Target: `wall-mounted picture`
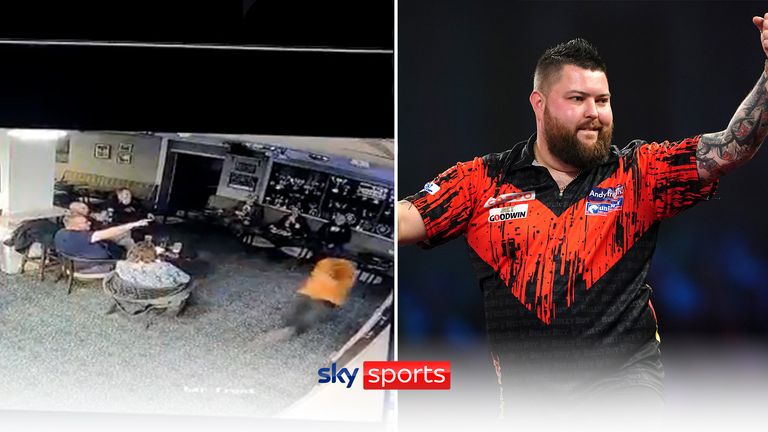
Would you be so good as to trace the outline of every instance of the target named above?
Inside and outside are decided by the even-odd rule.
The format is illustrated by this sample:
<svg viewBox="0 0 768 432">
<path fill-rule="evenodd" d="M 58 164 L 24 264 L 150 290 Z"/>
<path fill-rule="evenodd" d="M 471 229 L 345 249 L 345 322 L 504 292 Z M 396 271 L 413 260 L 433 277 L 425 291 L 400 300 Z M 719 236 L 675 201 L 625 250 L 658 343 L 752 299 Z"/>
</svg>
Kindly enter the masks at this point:
<svg viewBox="0 0 768 432">
<path fill-rule="evenodd" d="M 59 140 L 56 145 L 56 163 L 69 163 L 70 142 L 68 138 L 67 139 Z"/>
<path fill-rule="evenodd" d="M 116 159 L 118 164 L 131 164 L 132 162 L 132 154 L 130 153 L 122 152 L 118 152 L 117 157 Z"/>
<path fill-rule="evenodd" d="M 229 178 L 228 185 L 230 188 L 246 190 L 251 191 L 255 191 L 258 180 L 258 178 L 253 176 L 231 172 Z"/>
<path fill-rule="evenodd" d="M 111 144 L 104 144 L 98 143 L 94 145 L 94 157 L 97 159 L 111 159 Z"/>
<path fill-rule="evenodd" d="M 234 171 L 251 174 L 255 174 L 257 172 L 258 166 L 257 164 L 245 162 L 237 162 L 235 165 Z"/>
<path fill-rule="evenodd" d="M 124 153 L 132 153 L 133 149 L 133 144 L 131 143 L 120 143 L 119 146 L 118 151 Z"/>
</svg>

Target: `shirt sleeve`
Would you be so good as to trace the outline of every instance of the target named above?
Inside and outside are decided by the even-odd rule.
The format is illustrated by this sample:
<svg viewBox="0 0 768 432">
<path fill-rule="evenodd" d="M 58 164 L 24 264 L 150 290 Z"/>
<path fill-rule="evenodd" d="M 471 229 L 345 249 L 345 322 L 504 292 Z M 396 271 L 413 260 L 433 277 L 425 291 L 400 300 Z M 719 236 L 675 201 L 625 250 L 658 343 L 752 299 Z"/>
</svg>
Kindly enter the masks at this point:
<svg viewBox="0 0 768 432">
<path fill-rule="evenodd" d="M 696 153 L 701 135 L 691 138 L 687 138 L 678 142 L 644 143 L 639 146 L 636 151 L 639 168 L 642 174 L 641 184 L 645 194 L 651 198 L 657 221 L 670 218 L 704 200 L 708 200 L 712 198 L 718 186 L 718 180 L 704 181 L 699 176 L 697 164 Z"/>
<path fill-rule="evenodd" d="M 459 236 L 465 232 L 474 209 L 479 175 L 483 172 L 482 158 L 476 158 L 472 161 L 459 163 L 440 174 L 433 180 L 425 185 L 421 191 L 404 199 L 413 204 L 420 214 L 424 222 L 427 234 L 427 240 L 418 244 L 423 248 L 431 248 L 442 244 Z"/>
</svg>

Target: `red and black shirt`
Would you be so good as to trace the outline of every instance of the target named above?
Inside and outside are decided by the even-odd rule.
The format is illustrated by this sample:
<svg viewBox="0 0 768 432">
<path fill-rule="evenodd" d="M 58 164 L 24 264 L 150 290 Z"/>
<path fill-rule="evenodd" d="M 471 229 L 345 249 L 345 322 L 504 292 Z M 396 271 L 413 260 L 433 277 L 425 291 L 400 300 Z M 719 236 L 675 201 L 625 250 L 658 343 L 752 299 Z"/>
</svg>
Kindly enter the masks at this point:
<svg viewBox="0 0 768 432">
<path fill-rule="evenodd" d="M 713 194 L 717 182 L 706 183 L 699 179 L 695 155 L 700 136 L 676 142 L 650 143 L 635 140 L 622 150 L 613 147 L 611 155 L 604 163 L 577 176 L 562 192 L 547 170 L 535 162 L 533 152 L 534 136 L 505 152 L 488 155 L 455 165 L 425 185 L 424 190 L 407 198 L 419 211 L 424 221 L 428 238 L 420 246 L 430 248 L 465 234 L 484 299 L 487 332 L 495 357 L 508 369 L 516 364 L 562 368 L 570 364 L 578 369 L 620 368 L 642 357 L 658 355 L 658 339 L 656 318 L 650 301 L 651 289 L 645 282 L 656 240 L 659 222 L 680 212 Z"/>
</svg>

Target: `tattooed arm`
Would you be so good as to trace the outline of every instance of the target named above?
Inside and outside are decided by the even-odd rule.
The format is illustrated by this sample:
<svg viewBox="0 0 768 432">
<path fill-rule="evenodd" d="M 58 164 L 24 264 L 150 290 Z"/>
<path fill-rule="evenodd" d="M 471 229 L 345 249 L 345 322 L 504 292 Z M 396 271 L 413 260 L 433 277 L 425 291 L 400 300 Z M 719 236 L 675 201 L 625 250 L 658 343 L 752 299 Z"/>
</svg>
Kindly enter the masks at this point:
<svg viewBox="0 0 768 432">
<path fill-rule="evenodd" d="M 700 178 L 706 181 L 712 181 L 747 162 L 757 151 L 768 134 L 768 81 L 764 72 L 753 89 L 740 106 L 726 129 L 722 131 L 703 135 L 699 143 L 697 151 L 697 165 Z M 768 60 L 765 67 L 768 69 Z"/>
<path fill-rule="evenodd" d="M 404 200 L 398 202 L 397 211 L 398 235 L 398 243 L 402 245 L 406 244 L 410 244 L 425 240 L 427 236 L 426 230 L 423 219 L 418 211 L 411 202 Z"/>
<path fill-rule="evenodd" d="M 718 132 L 703 135 L 699 143 L 697 151 L 697 165 L 700 178 L 705 181 L 712 181 L 738 167 L 742 165 L 752 158 L 768 135 L 768 78 L 768 59 L 765 64 L 765 69 L 754 88 L 741 104 L 725 130 Z M 763 17 L 753 17 L 753 22 L 760 32 L 761 42 L 764 52 L 768 57 L 768 13 Z"/>
</svg>

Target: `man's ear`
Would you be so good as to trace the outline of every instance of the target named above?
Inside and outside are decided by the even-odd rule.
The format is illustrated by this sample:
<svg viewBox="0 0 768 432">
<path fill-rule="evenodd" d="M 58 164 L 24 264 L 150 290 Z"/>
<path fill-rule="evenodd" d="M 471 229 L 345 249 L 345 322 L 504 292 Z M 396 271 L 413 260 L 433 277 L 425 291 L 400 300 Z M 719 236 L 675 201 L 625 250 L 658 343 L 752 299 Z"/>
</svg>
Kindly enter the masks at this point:
<svg viewBox="0 0 768 432">
<path fill-rule="evenodd" d="M 543 118 L 545 105 L 546 101 L 544 94 L 537 90 L 533 90 L 529 97 L 529 100 L 535 114 L 536 120 Z"/>
</svg>

